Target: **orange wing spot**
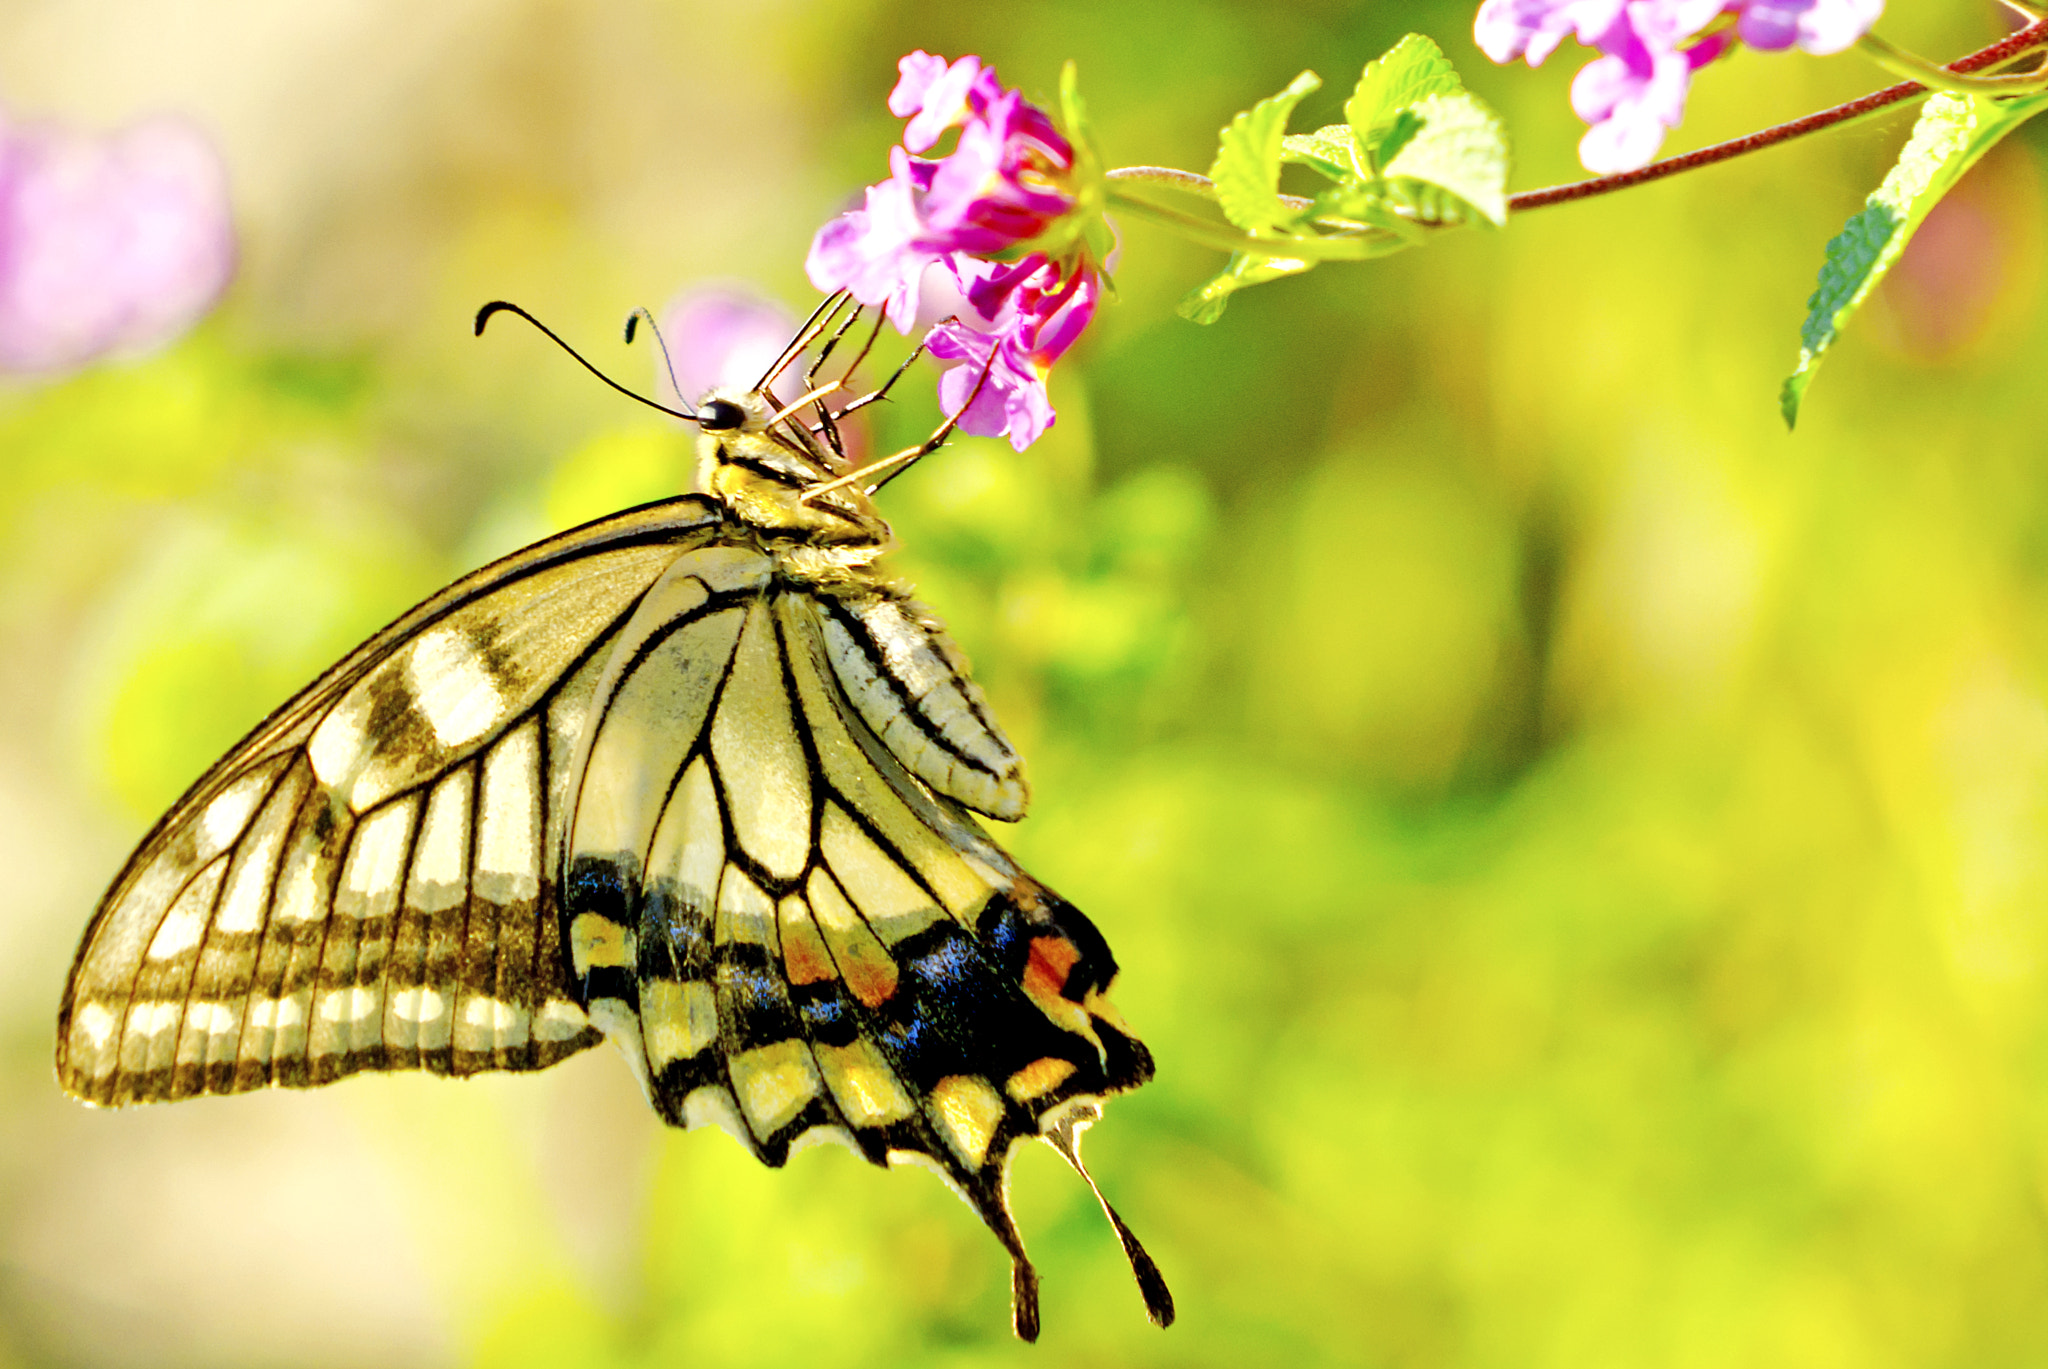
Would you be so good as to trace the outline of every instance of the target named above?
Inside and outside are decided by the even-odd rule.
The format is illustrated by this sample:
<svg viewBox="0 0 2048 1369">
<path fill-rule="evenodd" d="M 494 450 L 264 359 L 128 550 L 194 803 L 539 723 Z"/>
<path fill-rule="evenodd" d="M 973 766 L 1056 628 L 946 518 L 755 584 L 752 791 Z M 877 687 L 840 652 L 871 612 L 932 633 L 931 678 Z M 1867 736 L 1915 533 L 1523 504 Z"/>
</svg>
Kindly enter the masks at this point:
<svg viewBox="0 0 2048 1369">
<path fill-rule="evenodd" d="M 780 911 L 780 938 L 786 977 L 792 985 L 802 985 L 835 978 L 837 974 L 823 939 L 807 908 L 799 898 L 784 898 Z"/>
<path fill-rule="evenodd" d="M 1077 947 L 1063 937 L 1038 937 L 1031 942 L 1028 961 L 1023 974 L 1023 988 L 1035 999 L 1057 996 L 1063 991 L 1068 975 L 1082 956 Z"/>
<path fill-rule="evenodd" d="M 822 941 L 806 926 L 804 934 L 791 934 L 791 929 L 786 928 L 782 943 L 785 973 L 791 985 L 803 985 L 835 978 L 836 972 Z"/>
<path fill-rule="evenodd" d="M 897 988 L 898 974 L 896 963 L 876 946 L 872 947 L 857 942 L 841 947 L 840 972 L 850 992 L 865 1005 L 871 1008 L 878 1007 L 892 997 Z"/>
<path fill-rule="evenodd" d="M 1027 1103 L 1048 1094 L 1076 1072 L 1077 1067 L 1073 1062 L 1057 1057 L 1042 1057 L 1010 1075 L 1004 1088 L 1011 1098 L 1019 1103 Z"/>
</svg>

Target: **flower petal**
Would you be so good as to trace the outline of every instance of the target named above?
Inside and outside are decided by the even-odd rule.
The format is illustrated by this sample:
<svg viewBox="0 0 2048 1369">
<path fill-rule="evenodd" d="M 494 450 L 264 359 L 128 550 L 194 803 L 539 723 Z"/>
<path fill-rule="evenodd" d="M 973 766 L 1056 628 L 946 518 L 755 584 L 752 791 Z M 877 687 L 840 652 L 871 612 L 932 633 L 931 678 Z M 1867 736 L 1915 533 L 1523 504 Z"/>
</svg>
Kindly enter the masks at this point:
<svg viewBox="0 0 2048 1369">
<path fill-rule="evenodd" d="M 208 138 L 186 122 L 160 117 L 103 138 L 51 127 L 0 127 L 0 369 L 40 373 L 74 367 L 104 354 L 137 351 L 166 342 L 186 329 L 212 306 L 232 276 L 236 253 L 224 167 Z"/>
</svg>

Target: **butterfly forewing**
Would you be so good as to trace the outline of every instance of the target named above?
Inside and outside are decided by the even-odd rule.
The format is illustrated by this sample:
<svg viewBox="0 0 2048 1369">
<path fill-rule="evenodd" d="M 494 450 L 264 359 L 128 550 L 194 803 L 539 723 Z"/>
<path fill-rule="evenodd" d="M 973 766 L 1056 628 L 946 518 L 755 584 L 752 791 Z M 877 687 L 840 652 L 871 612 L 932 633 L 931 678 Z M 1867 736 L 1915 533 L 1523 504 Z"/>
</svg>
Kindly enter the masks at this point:
<svg viewBox="0 0 2048 1369">
<path fill-rule="evenodd" d="M 716 512 L 685 498 L 625 514 L 537 545 L 459 582 L 365 644 L 257 728 L 179 801 L 134 855 L 95 916 L 74 965 L 60 1017 L 57 1069 L 66 1088 L 89 1101 L 119 1103 L 328 1080 L 363 1069 L 423 1067 L 449 1073 L 540 1067 L 599 1040 L 568 986 L 553 907 L 554 857 L 565 825 L 566 745 L 573 748 L 607 643 L 662 571 L 716 527 Z"/>
</svg>

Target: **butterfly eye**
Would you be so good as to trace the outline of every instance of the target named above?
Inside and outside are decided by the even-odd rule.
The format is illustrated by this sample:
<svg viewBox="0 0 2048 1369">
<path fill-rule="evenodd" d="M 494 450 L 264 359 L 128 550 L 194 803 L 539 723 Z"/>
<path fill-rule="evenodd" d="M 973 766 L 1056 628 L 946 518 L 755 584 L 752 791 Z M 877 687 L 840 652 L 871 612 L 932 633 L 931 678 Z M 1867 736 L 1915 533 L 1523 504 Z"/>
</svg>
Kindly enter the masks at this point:
<svg viewBox="0 0 2048 1369">
<path fill-rule="evenodd" d="M 700 429 L 704 431 L 730 431 L 740 429 L 745 421 L 745 412 L 741 406 L 732 401 L 724 399 L 713 399 L 702 405 L 699 412 Z"/>
</svg>

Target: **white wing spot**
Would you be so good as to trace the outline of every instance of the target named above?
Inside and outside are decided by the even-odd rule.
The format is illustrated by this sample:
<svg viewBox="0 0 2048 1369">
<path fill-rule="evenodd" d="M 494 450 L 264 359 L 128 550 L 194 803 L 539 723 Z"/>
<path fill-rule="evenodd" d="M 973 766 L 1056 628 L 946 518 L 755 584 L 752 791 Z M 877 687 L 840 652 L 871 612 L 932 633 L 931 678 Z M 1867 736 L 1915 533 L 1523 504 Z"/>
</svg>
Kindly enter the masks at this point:
<svg viewBox="0 0 2048 1369">
<path fill-rule="evenodd" d="M 544 1043 L 554 1043 L 569 1040 L 579 1035 L 590 1026 L 590 1019 L 579 1006 L 566 1000 L 556 999 L 544 1004 L 534 1023 L 534 1036 Z"/>
<path fill-rule="evenodd" d="M 217 861 L 193 881 L 158 928 L 148 947 L 147 958 L 157 961 L 171 960 L 196 947 L 203 938 L 209 914 L 226 872 L 227 860 Z"/>
<path fill-rule="evenodd" d="M 405 903 L 411 908 L 429 914 L 459 905 L 467 895 L 468 831 L 471 771 L 466 767 L 448 776 L 435 788 L 428 804 L 405 893 Z"/>
<path fill-rule="evenodd" d="M 536 898 L 539 892 L 539 808 L 535 783 L 539 764 L 537 724 L 528 723 L 509 735 L 488 754 L 483 771 L 475 877 L 478 893 L 489 901 L 507 905 Z"/>
<path fill-rule="evenodd" d="M 437 740 L 445 747 L 458 747 L 485 735 L 503 714 L 507 702 L 488 666 L 459 629 L 443 628 L 422 634 L 411 647 L 406 671 L 415 707 L 433 729 Z"/>
<path fill-rule="evenodd" d="M 247 776 L 218 795 L 208 806 L 200 821 L 201 848 L 204 853 L 210 855 L 226 848 L 244 829 L 271 774 L 267 772 Z"/>
<path fill-rule="evenodd" d="M 88 1003 L 78 1010 L 74 1018 L 74 1029 L 94 1050 L 101 1050 L 111 1044 L 116 1025 L 116 1018 L 106 1007 L 98 1003 Z"/>
</svg>

